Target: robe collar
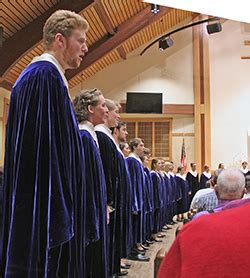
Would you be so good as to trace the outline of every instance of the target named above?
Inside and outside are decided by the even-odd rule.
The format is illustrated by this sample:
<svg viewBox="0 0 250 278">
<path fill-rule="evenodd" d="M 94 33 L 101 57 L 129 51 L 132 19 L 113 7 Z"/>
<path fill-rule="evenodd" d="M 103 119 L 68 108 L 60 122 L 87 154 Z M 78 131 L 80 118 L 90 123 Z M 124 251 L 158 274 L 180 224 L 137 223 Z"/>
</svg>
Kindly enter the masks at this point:
<svg viewBox="0 0 250 278">
<path fill-rule="evenodd" d="M 195 171 L 189 170 L 189 173 L 193 175 L 195 177 L 197 177 L 198 174 L 197 171 Z"/>
<path fill-rule="evenodd" d="M 40 61 L 47 61 L 55 65 L 61 76 L 63 80 L 66 87 L 68 88 L 68 84 L 67 80 L 65 76 L 65 72 L 61 65 L 60 64 L 54 56 L 48 53 L 44 53 L 40 56 L 34 57 L 32 61 L 30 62 L 32 63 Z"/>
<path fill-rule="evenodd" d="M 175 174 L 171 171 L 169 171 L 169 175 L 172 175 L 170 176 L 175 177 Z"/>
<path fill-rule="evenodd" d="M 182 175 L 178 173 L 177 172 L 176 176 L 179 177 L 185 181 L 186 179 L 186 175 L 184 175 L 186 174 Z"/>
<path fill-rule="evenodd" d="M 211 177 L 211 173 L 209 172 L 208 174 L 205 170 L 203 173 L 204 177 L 205 175 L 209 180 Z"/>
<path fill-rule="evenodd" d="M 139 156 L 133 152 L 131 152 L 128 157 L 132 157 L 136 159 L 137 160 L 142 164 L 142 162 Z"/>
<path fill-rule="evenodd" d="M 95 132 L 94 125 L 90 122 L 86 120 L 86 121 L 81 122 L 79 125 L 78 124 L 80 130 L 85 130 L 89 132 L 96 143 L 99 148 L 99 146 L 97 136 Z"/>
<path fill-rule="evenodd" d="M 103 132 L 104 133 L 112 140 L 115 145 L 117 149 L 117 151 L 119 151 L 122 155 L 125 159 L 125 157 L 119 146 L 119 144 L 117 144 L 113 136 L 112 135 L 111 130 L 104 124 L 99 124 L 95 126 L 95 131 Z"/>
<path fill-rule="evenodd" d="M 244 169 L 242 168 L 239 169 L 245 174 L 250 170 L 247 168 Z"/>
</svg>

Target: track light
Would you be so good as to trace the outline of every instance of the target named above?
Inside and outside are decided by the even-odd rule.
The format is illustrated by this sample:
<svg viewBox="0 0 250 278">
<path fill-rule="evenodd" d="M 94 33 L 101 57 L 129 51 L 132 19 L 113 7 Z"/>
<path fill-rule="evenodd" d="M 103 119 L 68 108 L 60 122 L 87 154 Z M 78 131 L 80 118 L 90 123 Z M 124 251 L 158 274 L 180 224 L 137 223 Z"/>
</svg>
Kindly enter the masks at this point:
<svg viewBox="0 0 250 278">
<path fill-rule="evenodd" d="M 195 22 L 192 23 L 181 27 L 170 32 L 164 35 L 157 39 L 152 42 L 142 50 L 140 54 L 141 56 L 153 45 L 158 42 L 159 42 L 159 46 L 160 50 L 163 50 L 173 45 L 173 41 L 171 40 L 169 36 L 175 33 L 185 29 L 191 27 L 201 24 L 214 21 L 218 21 L 220 19 L 217 17 L 213 17 L 207 19 Z M 207 30 L 208 34 L 209 34 L 222 31 L 222 27 L 220 23 L 221 22 L 216 22 L 218 23 L 207 25 Z"/>
<path fill-rule="evenodd" d="M 216 22 L 218 23 L 209 24 L 206 26 L 208 34 L 212 34 L 218 32 L 220 32 L 222 30 L 222 26 L 220 22 Z"/>
<path fill-rule="evenodd" d="M 151 12 L 156 14 L 160 12 L 160 6 L 156 4 L 151 4 Z"/>
<path fill-rule="evenodd" d="M 161 38 L 163 39 L 159 40 L 159 49 L 163 51 L 164 50 L 167 48 L 168 48 L 172 46 L 174 42 L 173 41 L 170 37 L 165 37 L 167 38 Z"/>
</svg>

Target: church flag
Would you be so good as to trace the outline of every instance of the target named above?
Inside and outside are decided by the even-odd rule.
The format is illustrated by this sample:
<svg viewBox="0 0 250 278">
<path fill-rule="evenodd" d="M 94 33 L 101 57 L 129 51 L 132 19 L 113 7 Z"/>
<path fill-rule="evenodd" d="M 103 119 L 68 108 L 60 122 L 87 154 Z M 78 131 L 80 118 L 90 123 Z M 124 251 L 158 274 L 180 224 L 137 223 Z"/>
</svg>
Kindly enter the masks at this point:
<svg viewBox="0 0 250 278">
<path fill-rule="evenodd" d="M 183 137 L 183 140 L 181 154 L 181 164 L 184 168 L 186 172 L 187 169 L 187 157 L 185 147 L 185 142 Z"/>
</svg>

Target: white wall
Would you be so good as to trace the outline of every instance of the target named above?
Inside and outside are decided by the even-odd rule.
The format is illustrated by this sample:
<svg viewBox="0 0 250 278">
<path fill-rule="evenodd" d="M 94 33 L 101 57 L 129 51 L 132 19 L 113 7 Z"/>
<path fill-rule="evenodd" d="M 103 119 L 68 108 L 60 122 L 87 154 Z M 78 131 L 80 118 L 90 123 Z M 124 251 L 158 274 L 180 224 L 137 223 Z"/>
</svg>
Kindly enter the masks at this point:
<svg viewBox="0 0 250 278">
<path fill-rule="evenodd" d="M 106 97 L 119 101 L 126 99 L 126 92 L 130 91 L 147 92 L 163 92 L 163 103 L 174 104 L 194 104 L 193 93 L 193 78 L 192 55 L 192 46 L 191 44 L 192 34 L 190 29 L 177 34 L 172 38 L 178 42 L 173 47 L 161 52 L 158 48 L 158 44 L 156 44 L 151 48 L 142 56 L 138 55 L 142 49 L 135 51 L 128 55 L 127 60 L 120 59 L 117 63 L 113 64 L 101 71 L 91 78 L 83 81 L 82 86 L 84 88 L 90 88 L 97 87 L 103 92 Z M 81 86 L 79 85 L 71 90 L 71 95 L 73 96 L 79 92 Z"/>
<path fill-rule="evenodd" d="M 210 37 L 210 58 L 211 82 L 210 86 L 211 92 L 211 113 L 212 163 L 212 167 L 216 167 L 219 162 L 224 162 L 226 166 L 238 166 L 242 160 L 247 160 L 247 133 L 250 128 L 250 83 L 249 79 L 250 67 L 250 60 L 242 60 L 241 56 L 250 55 L 250 48 L 244 45 L 244 39 L 250 39 L 250 33 L 245 33 L 240 22 L 228 21 L 223 24 L 223 31 Z"/>
</svg>

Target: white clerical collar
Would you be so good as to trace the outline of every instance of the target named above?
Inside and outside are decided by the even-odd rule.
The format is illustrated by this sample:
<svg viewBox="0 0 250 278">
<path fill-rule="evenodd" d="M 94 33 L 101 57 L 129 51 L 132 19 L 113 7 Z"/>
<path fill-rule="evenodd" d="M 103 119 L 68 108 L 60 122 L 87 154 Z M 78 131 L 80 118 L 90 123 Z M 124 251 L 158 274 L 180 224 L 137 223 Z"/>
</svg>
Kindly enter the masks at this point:
<svg viewBox="0 0 250 278">
<path fill-rule="evenodd" d="M 170 173 L 169 172 L 165 172 L 165 174 L 169 179 L 170 177 Z"/>
<path fill-rule="evenodd" d="M 244 168 L 239 169 L 245 174 L 250 170 L 247 168 L 244 169 Z"/>
<path fill-rule="evenodd" d="M 142 162 L 139 156 L 133 152 L 131 152 L 128 156 L 128 157 L 132 157 L 136 159 L 137 160 L 142 164 Z"/>
<path fill-rule="evenodd" d="M 44 53 L 40 56 L 34 57 L 32 61 L 30 62 L 32 63 L 40 61 L 46 61 L 50 62 L 55 65 L 59 72 L 64 82 L 66 87 L 68 88 L 68 83 L 66 78 L 64 74 L 65 74 L 65 72 L 61 65 L 60 64 L 54 56 L 48 53 Z"/>
<path fill-rule="evenodd" d="M 113 137 L 111 133 L 111 129 L 110 131 L 109 127 L 104 124 L 99 124 L 95 126 L 95 131 L 99 131 L 104 133 L 111 139 L 113 140 L 111 141 L 114 141 Z"/>
<path fill-rule="evenodd" d="M 205 175 L 209 180 L 211 177 L 211 173 L 209 171 L 208 174 L 205 170 L 203 173 L 204 177 Z"/>
<path fill-rule="evenodd" d="M 175 177 L 175 174 L 173 172 L 169 171 L 169 174 L 173 177 Z"/>
<path fill-rule="evenodd" d="M 198 174 L 197 171 L 195 171 L 189 170 L 190 173 L 195 177 L 197 177 Z"/>
<path fill-rule="evenodd" d="M 82 122 L 78 125 L 80 130 L 85 130 L 89 132 L 96 143 L 99 148 L 99 146 L 97 136 L 95 132 L 94 126 L 91 122 L 87 121 L 84 121 Z"/>
<path fill-rule="evenodd" d="M 105 133 L 113 142 L 117 148 L 119 151 L 119 146 L 117 147 L 117 144 L 113 136 L 112 135 L 110 128 L 104 124 L 99 124 L 95 126 L 95 131 L 97 131 Z"/>
<path fill-rule="evenodd" d="M 182 178 L 180 179 L 186 180 L 186 175 L 184 175 L 186 174 L 182 175 L 179 173 L 177 173 L 176 176 Z"/>
</svg>

